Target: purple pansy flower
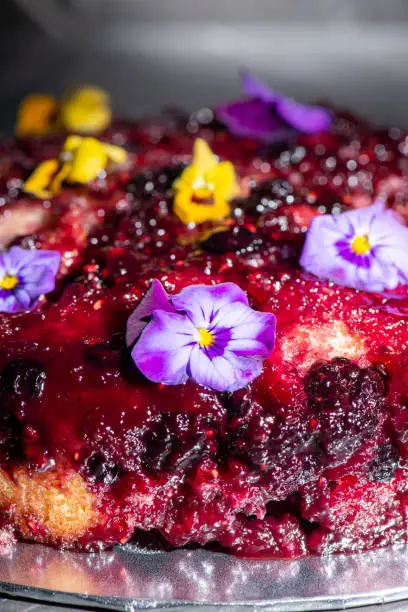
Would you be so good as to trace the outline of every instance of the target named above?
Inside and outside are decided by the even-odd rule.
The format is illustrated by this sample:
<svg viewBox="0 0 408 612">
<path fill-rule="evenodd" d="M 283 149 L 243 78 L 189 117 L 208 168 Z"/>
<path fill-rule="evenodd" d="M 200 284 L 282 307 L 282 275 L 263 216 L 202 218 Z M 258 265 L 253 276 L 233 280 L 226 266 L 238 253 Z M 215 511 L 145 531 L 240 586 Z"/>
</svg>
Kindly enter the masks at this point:
<svg viewBox="0 0 408 612">
<path fill-rule="evenodd" d="M 306 240 L 300 260 L 300 264 L 304 269 L 321 278 L 328 279 L 345 286 L 372 292 L 382 292 L 395 289 L 399 285 L 408 283 L 408 228 L 404 226 L 395 212 L 386 208 L 384 202 L 379 201 L 366 208 L 354 210 L 337 215 L 324 215 L 314 218 L 306 236 Z"/>
<path fill-rule="evenodd" d="M 273 314 L 256 311 L 249 307 L 246 294 L 235 283 L 225 283 L 212 286 L 194 285 L 184 288 L 178 295 L 168 296 L 159 281 L 155 280 L 142 301 L 129 318 L 127 326 L 127 344 L 132 348 L 132 357 L 139 370 L 151 381 L 168 385 L 183 384 L 190 378 L 199 384 L 217 391 L 233 391 L 245 386 L 259 375 L 262 369 L 262 361 L 268 357 L 273 350 L 275 342 L 276 318 Z"/>
<path fill-rule="evenodd" d="M 241 77 L 242 89 L 247 98 L 219 106 L 216 111 L 218 119 L 227 125 L 231 133 L 240 136 L 249 136 L 267 142 L 275 142 L 289 139 L 296 132 L 315 133 L 329 129 L 332 122 L 332 113 L 323 107 L 302 104 L 275 92 L 249 74 L 245 73 Z"/>
<path fill-rule="evenodd" d="M 35 307 L 41 295 L 51 292 L 55 287 L 55 280 L 62 256 L 56 251 L 38 250 L 28 250 L 15 246 L 6 251 L 0 253 L 0 312 L 14 313 L 29 310 Z"/>
</svg>

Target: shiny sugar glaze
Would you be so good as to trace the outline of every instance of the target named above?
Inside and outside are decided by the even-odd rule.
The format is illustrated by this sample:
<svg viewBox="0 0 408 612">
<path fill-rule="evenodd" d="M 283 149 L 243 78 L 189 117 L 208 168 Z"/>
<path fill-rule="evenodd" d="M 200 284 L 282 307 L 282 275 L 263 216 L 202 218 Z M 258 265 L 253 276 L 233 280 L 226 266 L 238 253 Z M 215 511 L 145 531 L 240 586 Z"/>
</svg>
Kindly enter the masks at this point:
<svg viewBox="0 0 408 612">
<path fill-rule="evenodd" d="M 4 143 L 0 174 L 0 199 L 4 213 L 0 220 L 0 241 L 60 250 L 64 262 L 56 291 L 34 313 L 0 317 L 2 344 L 0 351 L 0 465 L 7 471 L 26 464 L 33 473 L 52 471 L 56 464 L 77 471 L 88 483 L 104 521 L 81 537 L 75 546 L 89 550 L 132 539 L 149 546 L 206 545 L 250 557 L 297 557 L 311 553 L 352 552 L 407 541 L 408 463 L 408 290 L 401 288 L 386 297 L 331 285 L 303 273 L 297 264 L 305 232 L 313 216 L 364 206 L 381 194 L 403 215 L 408 211 L 408 137 L 399 130 L 376 131 L 346 114 L 338 113 L 332 133 L 300 137 L 288 147 L 265 148 L 250 140 L 232 138 L 215 122 L 204 125 L 173 112 L 157 120 L 136 125 L 116 121 L 104 136 L 110 141 L 124 146 L 131 152 L 129 165 L 84 188 L 67 188 L 48 205 L 23 195 L 20 184 L 39 160 L 54 155 L 61 143 L 61 137 Z M 127 317 L 156 277 L 171 294 L 192 283 L 235 282 L 247 291 L 252 307 L 275 313 L 278 323 L 277 346 L 259 378 L 248 387 L 232 394 L 218 394 L 192 384 L 169 388 L 146 381 L 135 369 L 123 342 Z M 196 135 L 207 138 L 216 154 L 234 162 L 244 195 L 233 203 L 230 221 L 188 229 L 172 215 L 171 183 L 188 161 Z M 15 213 L 17 228 L 28 218 L 26 231 L 2 226 Z"/>
</svg>

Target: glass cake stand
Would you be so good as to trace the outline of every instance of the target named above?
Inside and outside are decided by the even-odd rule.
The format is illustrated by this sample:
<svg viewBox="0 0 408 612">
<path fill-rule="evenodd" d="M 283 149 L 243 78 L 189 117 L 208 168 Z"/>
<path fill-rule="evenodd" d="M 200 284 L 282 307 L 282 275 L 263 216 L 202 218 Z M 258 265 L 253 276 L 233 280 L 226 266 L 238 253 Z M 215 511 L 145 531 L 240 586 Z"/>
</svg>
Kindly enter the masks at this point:
<svg viewBox="0 0 408 612">
<path fill-rule="evenodd" d="M 205 611 L 212 611 L 222 606 L 233 612 L 248 609 L 278 610 L 282 612 L 296 612 L 316 610 L 334 610 L 394 602 L 401 602 L 408 597 L 408 547 L 392 548 L 355 555 L 337 555 L 325 557 L 313 557 L 297 560 L 248 560 L 203 550 L 164 552 L 143 552 L 129 544 L 109 551 L 91 554 L 58 551 L 41 545 L 18 544 L 8 555 L 0 557 L 0 593 L 14 597 L 57 604 L 125 611 L 144 609 L 184 610 L 199 606 Z M 387 608 L 391 610 L 406 610 L 402 603 Z"/>
</svg>

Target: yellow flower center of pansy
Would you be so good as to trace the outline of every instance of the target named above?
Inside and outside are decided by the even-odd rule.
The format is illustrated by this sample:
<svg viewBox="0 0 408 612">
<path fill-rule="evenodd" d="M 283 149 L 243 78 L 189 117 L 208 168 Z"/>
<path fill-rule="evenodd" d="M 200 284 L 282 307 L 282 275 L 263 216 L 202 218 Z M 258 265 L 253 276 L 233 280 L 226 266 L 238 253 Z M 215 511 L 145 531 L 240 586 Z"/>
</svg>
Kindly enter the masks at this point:
<svg viewBox="0 0 408 612">
<path fill-rule="evenodd" d="M 351 248 L 354 253 L 360 255 L 365 255 L 370 251 L 371 247 L 369 240 L 367 235 L 356 235 L 353 239 L 351 243 Z"/>
<path fill-rule="evenodd" d="M 18 282 L 19 282 L 17 277 L 13 275 L 5 275 L 1 281 L 0 279 L 0 288 L 4 290 L 9 291 L 13 290 L 18 284 Z"/>
<path fill-rule="evenodd" d="M 192 202 L 199 204 L 206 205 L 210 205 L 214 204 L 214 190 L 207 188 L 201 188 L 193 191 L 191 198 Z"/>
<path fill-rule="evenodd" d="M 206 329 L 204 328 L 198 328 L 199 339 L 198 341 L 200 346 L 204 348 L 206 348 L 211 347 L 214 343 L 214 337 L 212 333 Z"/>
</svg>

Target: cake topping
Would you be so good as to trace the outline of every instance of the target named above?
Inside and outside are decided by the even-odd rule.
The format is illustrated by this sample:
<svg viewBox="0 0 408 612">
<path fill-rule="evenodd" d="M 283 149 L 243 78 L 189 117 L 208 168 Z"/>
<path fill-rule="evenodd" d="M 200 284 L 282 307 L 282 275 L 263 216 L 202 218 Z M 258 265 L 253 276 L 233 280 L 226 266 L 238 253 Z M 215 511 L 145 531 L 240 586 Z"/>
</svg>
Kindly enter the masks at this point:
<svg viewBox="0 0 408 612">
<path fill-rule="evenodd" d="M 229 201 L 239 193 L 239 187 L 237 182 L 234 168 L 231 162 L 227 161 L 219 162 L 206 142 L 200 138 L 195 141 L 191 165 L 187 166 L 173 185 L 175 193 L 174 202 L 174 212 L 184 224 L 199 223 L 216 220 L 229 216 L 230 212 Z"/>
<path fill-rule="evenodd" d="M 225 123 L 232 133 L 239 136 L 248 136 L 268 142 L 284 141 L 296 131 L 312 134 L 329 129 L 332 121 L 332 116 L 329 111 L 322 107 L 297 103 L 293 100 L 275 92 L 251 75 L 243 73 L 241 82 L 243 92 L 247 98 L 219 106 L 217 110 L 217 115 L 220 120 Z"/>
<path fill-rule="evenodd" d="M 59 129 L 86 134 L 98 133 L 108 127 L 112 118 L 109 96 L 104 90 L 93 86 L 82 86 L 68 93 L 58 102 L 53 96 L 42 94 L 33 94 L 26 97 L 20 105 L 17 118 L 16 133 L 18 137 L 40 136 Z"/>
<path fill-rule="evenodd" d="M 246 294 L 234 283 L 224 283 L 212 286 L 192 285 L 181 290 L 178 295 L 168 296 L 158 281 L 154 281 L 147 294 L 128 320 L 127 333 L 127 344 L 133 346 L 132 357 L 139 370 L 151 381 L 168 385 L 183 384 L 190 378 L 199 384 L 217 391 L 233 391 L 244 387 L 261 373 L 262 363 L 273 351 L 275 342 L 276 319 L 273 314 L 256 311 L 249 307 Z"/>
<path fill-rule="evenodd" d="M 381 292 L 394 289 L 399 285 L 408 284 L 408 228 L 403 225 L 394 211 L 387 209 L 383 201 L 378 201 L 369 207 L 343 213 L 335 216 L 323 215 L 313 219 L 308 232 L 300 261 L 303 268 L 321 278 L 328 279 L 340 284 L 354 288 L 372 292 Z"/>
<path fill-rule="evenodd" d="M 61 186 L 64 181 L 71 183 L 80 183 L 85 184 L 97 178 L 100 173 L 107 167 L 109 161 L 116 163 L 123 163 L 127 156 L 125 150 L 117 146 L 101 142 L 95 138 L 72 135 L 67 138 L 61 151 L 58 159 L 50 159 L 39 164 L 24 185 L 24 190 L 42 199 L 52 197 L 61 191 Z"/>
<path fill-rule="evenodd" d="M 0 253 L 0 312 L 14 313 L 33 309 L 37 303 L 40 296 L 50 292 L 55 288 L 55 279 L 61 260 L 61 256 L 57 251 L 35 250 L 28 250 L 15 246 L 8 251 Z"/>
</svg>

